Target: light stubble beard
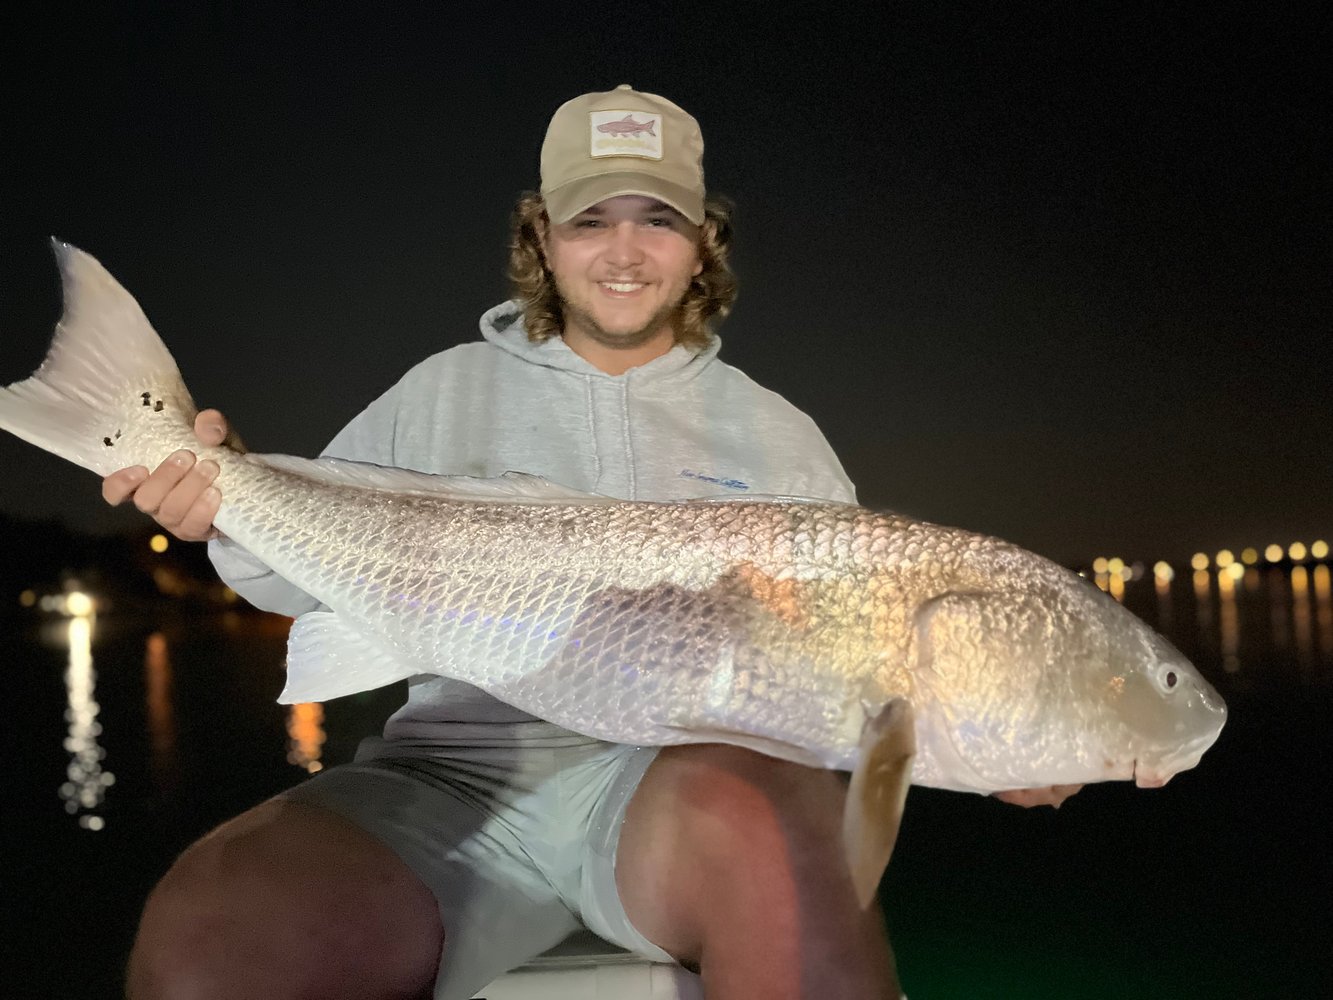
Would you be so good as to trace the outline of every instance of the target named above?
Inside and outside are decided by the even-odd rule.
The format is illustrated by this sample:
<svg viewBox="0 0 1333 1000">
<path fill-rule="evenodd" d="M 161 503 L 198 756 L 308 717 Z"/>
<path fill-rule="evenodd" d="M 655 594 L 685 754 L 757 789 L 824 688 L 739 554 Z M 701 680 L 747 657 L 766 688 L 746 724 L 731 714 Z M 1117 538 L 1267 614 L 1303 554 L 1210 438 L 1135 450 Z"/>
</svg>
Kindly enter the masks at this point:
<svg viewBox="0 0 1333 1000">
<path fill-rule="evenodd" d="M 556 290 L 559 295 L 564 328 L 574 326 L 598 345 L 614 349 L 635 349 L 654 339 L 665 324 L 669 325 L 674 333 L 677 329 L 677 315 L 684 298 L 684 293 L 675 301 L 664 306 L 651 316 L 646 324 L 635 330 L 623 332 L 613 332 L 601 327 L 590 313 L 573 305 L 560 288 L 557 279 Z"/>
</svg>

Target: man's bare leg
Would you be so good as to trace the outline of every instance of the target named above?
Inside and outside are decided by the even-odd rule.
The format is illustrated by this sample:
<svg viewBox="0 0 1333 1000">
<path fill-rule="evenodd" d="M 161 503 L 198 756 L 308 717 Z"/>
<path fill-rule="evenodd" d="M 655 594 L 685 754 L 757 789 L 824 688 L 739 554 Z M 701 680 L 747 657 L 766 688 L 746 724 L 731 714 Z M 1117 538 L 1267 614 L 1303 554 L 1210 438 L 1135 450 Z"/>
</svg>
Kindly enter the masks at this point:
<svg viewBox="0 0 1333 1000">
<path fill-rule="evenodd" d="M 648 769 L 628 808 L 617 854 L 617 882 L 629 919 L 645 936 L 682 961 L 699 966 L 708 1000 L 896 1000 L 900 995 L 892 954 L 879 908 L 859 909 L 842 850 L 841 819 L 846 786 L 838 774 L 781 761 L 736 747 L 710 744 L 665 748 Z"/>
<path fill-rule="evenodd" d="M 273 799 L 228 822 L 187 850 L 149 897 L 129 964 L 127 994 L 130 1000 L 277 1000 L 359 998 L 406 1000 L 431 996 L 444 935 L 435 898 L 394 853 L 352 823 L 324 809 Z"/>
</svg>

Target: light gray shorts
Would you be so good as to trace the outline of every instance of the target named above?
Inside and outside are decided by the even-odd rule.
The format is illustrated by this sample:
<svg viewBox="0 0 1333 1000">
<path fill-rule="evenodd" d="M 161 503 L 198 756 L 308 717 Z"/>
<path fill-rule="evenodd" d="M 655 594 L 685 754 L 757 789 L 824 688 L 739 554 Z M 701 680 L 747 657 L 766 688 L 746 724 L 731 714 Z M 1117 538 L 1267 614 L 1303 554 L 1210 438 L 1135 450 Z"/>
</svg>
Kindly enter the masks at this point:
<svg viewBox="0 0 1333 1000">
<path fill-rule="evenodd" d="M 436 896 L 446 934 L 434 1000 L 463 1000 L 501 974 L 548 949 L 583 924 L 608 941 L 656 961 L 674 961 L 632 927 L 619 898 L 613 873 L 619 834 L 629 800 L 657 750 L 600 742 L 540 721 L 513 725 L 449 724 L 449 740 L 425 745 L 370 739 L 363 742 L 353 763 L 334 767 L 282 794 L 289 800 L 317 805 L 346 817 L 392 848 Z"/>
</svg>

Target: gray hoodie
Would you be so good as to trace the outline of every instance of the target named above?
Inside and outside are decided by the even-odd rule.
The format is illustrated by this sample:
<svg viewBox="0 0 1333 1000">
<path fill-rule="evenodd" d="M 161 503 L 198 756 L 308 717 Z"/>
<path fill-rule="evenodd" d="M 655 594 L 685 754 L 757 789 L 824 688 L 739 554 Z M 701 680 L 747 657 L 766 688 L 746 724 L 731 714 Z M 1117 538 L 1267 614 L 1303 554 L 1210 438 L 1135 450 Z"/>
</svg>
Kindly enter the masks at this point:
<svg viewBox="0 0 1333 1000">
<path fill-rule="evenodd" d="M 604 373 L 570 350 L 558 337 L 536 345 L 526 338 L 519 304 L 507 301 L 485 313 L 480 322 L 484 339 L 429 356 L 357 416 L 329 444 L 324 455 L 432 473 L 493 477 L 512 470 L 535 473 L 576 489 L 626 499 L 663 500 L 722 495 L 775 494 L 854 502 L 854 490 L 827 442 L 809 417 L 718 358 L 719 338 L 699 353 L 678 345 L 664 355 L 617 377 Z M 410 683 L 408 703 L 387 722 L 385 737 L 417 743 L 446 738 L 441 722 L 523 722 L 532 718 L 459 681 L 425 675 Z M 318 608 L 318 601 L 288 583 L 228 538 L 210 542 L 210 555 L 221 578 L 254 606 L 293 616 Z"/>
</svg>

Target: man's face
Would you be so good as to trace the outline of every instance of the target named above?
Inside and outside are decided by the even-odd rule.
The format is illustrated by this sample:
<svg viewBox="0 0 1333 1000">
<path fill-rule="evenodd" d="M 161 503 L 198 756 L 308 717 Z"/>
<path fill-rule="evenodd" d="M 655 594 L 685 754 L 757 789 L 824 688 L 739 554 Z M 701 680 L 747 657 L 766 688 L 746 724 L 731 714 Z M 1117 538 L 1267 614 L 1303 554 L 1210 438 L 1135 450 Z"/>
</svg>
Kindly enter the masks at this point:
<svg viewBox="0 0 1333 1000">
<path fill-rule="evenodd" d="M 673 316 L 692 280 L 702 269 L 698 251 L 698 229 L 670 206 L 651 198 L 626 194 L 600 202 L 561 224 L 551 226 L 544 243 L 547 260 L 564 307 L 565 337 L 587 338 L 606 347 L 633 348 L 663 338 L 668 348 L 674 340 Z"/>
</svg>

